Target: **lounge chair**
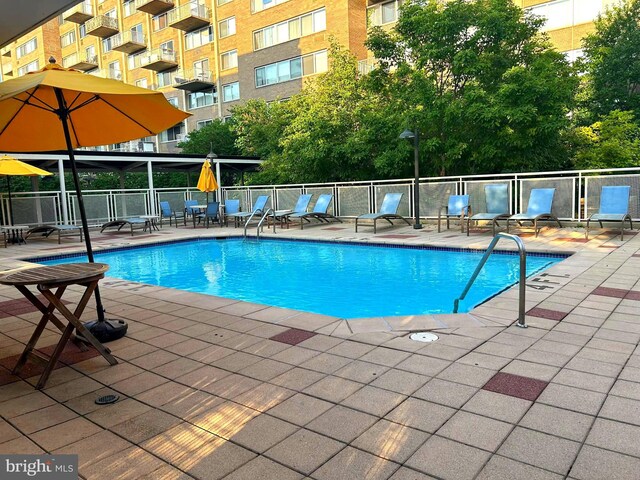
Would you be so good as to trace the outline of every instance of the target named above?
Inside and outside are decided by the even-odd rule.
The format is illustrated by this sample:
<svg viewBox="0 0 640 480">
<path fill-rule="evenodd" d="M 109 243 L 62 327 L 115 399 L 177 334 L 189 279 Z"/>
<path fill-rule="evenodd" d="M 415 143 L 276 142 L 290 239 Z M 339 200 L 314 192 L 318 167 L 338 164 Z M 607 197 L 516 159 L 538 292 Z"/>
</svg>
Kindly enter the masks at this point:
<svg viewBox="0 0 640 480">
<path fill-rule="evenodd" d="M 526 213 L 522 213 L 510 216 L 507 220 L 507 232 L 509 232 L 509 226 L 512 221 L 516 222 L 520 227 L 524 221 L 532 222 L 536 238 L 539 232 L 538 221 L 551 220 L 557 222 L 559 227 L 562 228 L 561 224 L 557 217 L 551 213 L 555 188 L 539 188 L 531 190 Z"/>
<path fill-rule="evenodd" d="M 228 226 L 228 221 L 229 217 L 234 218 L 234 226 L 237 227 L 238 225 L 238 219 L 234 215 L 240 212 L 240 199 L 226 199 L 224 207 L 224 220 L 225 226 Z"/>
<path fill-rule="evenodd" d="M 240 222 L 246 222 L 251 216 L 255 214 L 259 214 L 263 213 L 270 196 L 268 195 L 260 195 L 254 203 L 253 210 L 250 212 L 241 212 L 226 214 L 226 217 L 230 217 L 234 218 L 235 226 L 238 227 Z"/>
<path fill-rule="evenodd" d="M 392 219 L 401 219 L 409 225 L 412 225 L 406 218 L 397 213 L 403 193 L 386 193 L 379 211 L 376 213 L 364 214 L 357 217 L 355 223 L 355 232 L 358 232 L 358 222 L 364 220 L 373 220 L 373 233 L 376 234 L 376 226 L 377 220 L 382 219 L 393 225 Z"/>
<path fill-rule="evenodd" d="M 498 226 L 498 220 L 504 220 L 508 219 L 510 215 L 509 210 L 509 197 L 507 184 L 491 184 L 484 186 L 487 212 L 474 214 L 473 216 L 467 217 L 467 236 L 469 236 L 471 222 L 486 221 L 491 222 L 493 236 L 496 236 L 496 228 Z"/>
<path fill-rule="evenodd" d="M 25 240 L 31 236 L 41 235 L 43 237 L 47 238 L 53 234 L 57 234 L 58 244 L 61 244 L 61 238 L 64 236 L 79 236 L 80 242 L 83 242 L 83 232 L 81 226 L 71 225 L 51 225 L 43 224 L 30 227 L 25 234 Z"/>
<path fill-rule="evenodd" d="M 269 214 L 269 218 L 275 222 L 280 220 L 281 226 L 288 223 L 289 216 L 295 213 L 306 213 L 313 194 L 301 194 L 298 199 L 293 209 L 279 210 L 274 211 L 273 213 Z"/>
<path fill-rule="evenodd" d="M 184 211 L 180 213 L 174 210 L 172 210 L 170 205 L 168 201 L 161 201 L 159 203 L 161 211 L 160 220 L 160 226 L 162 227 L 164 219 L 169 217 L 170 227 L 175 219 L 175 225 L 177 228 L 178 224 L 177 223 L 179 218 L 184 218 Z"/>
<path fill-rule="evenodd" d="M 471 214 L 471 208 L 469 204 L 469 195 L 449 195 L 448 204 L 440 207 L 438 214 L 438 232 L 441 233 L 441 219 L 442 217 L 446 218 L 446 225 L 448 230 L 450 227 L 450 218 L 457 218 L 460 220 L 461 232 L 464 232 L 464 219 Z M 445 213 L 443 215 L 443 209 Z"/>
<path fill-rule="evenodd" d="M 333 194 L 321 194 L 319 197 L 312 211 L 308 212 L 293 213 L 288 216 L 288 222 L 292 219 L 300 219 L 300 226 L 303 230 L 304 222 L 310 222 L 310 218 L 314 218 L 321 222 L 329 223 L 332 220 L 342 223 L 342 220 L 335 216 L 328 213 L 329 206 L 333 198 Z"/>
<path fill-rule="evenodd" d="M 209 221 L 213 222 L 218 221 L 218 222 L 222 228 L 222 223 L 219 216 L 219 209 L 220 203 L 216 201 L 214 202 L 210 202 L 207 204 L 207 208 L 204 213 L 196 214 L 194 217 L 194 227 L 196 219 L 198 224 L 203 220 L 206 224 L 206 228 L 210 227 L 209 226 Z"/>
<path fill-rule="evenodd" d="M 630 230 L 634 229 L 629 211 L 630 186 L 603 186 L 601 191 L 599 211 L 588 218 L 586 224 L 585 238 L 588 239 L 589 231 L 589 225 L 591 221 L 598 221 L 601 228 L 603 227 L 602 221 L 611 222 L 620 222 L 621 225 L 620 230 L 621 240 L 623 240 L 624 230 L 624 222 L 628 219 L 630 226 Z"/>
<path fill-rule="evenodd" d="M 186 223 L 187 217 L 191 217 L 200 212 L 193 208 L 197 205 L 198 205 L 198 201 L 196 200 L 185 200 L 184 203 L 184 216 L 183 220 L 184 222 L 184 226 L 186 226 Z"/>
<path fill-rule="evenodd" d="M 129 226 L 131 231 L 131 235 L 134 236 L 134 229 L 140 229 L 141 227 L 144 232 L 147 228 L 151 229 L 150 221 L 145 219 L 139 218 L 131 218 L 127 219 L 121 219 L 108 222 L 104 223 L 101 228 L 100 233 L 104 232 L 104 230 L 117 227 L 118 232 L 125 226 Z"/>
</svg>

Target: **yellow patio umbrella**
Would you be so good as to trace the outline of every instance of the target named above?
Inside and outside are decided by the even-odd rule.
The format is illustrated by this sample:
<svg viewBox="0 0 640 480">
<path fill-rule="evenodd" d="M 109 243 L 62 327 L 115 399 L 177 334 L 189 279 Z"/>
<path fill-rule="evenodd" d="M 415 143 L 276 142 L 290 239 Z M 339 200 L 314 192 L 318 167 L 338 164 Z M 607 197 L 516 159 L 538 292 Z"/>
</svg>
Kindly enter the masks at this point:
<svg viewBox="0 0 640 480">
<path fill-rule="evenodd" d="M 94 261 L 87 221 L 73 149 L 117 143 L 154 135 L 175 125 L 189 116 L 169 103 L 162 93 L 126 84 L 115 80 L 102 78 L 59 66 L 52 57 L 50 63 L 42 70 L 0 83 L 0 151 L 36 152 L 41 151 L 67 150 L 75 186 L 89 262 Z M 95 290 L 98 315 L 98 323 L 105 329 L 104 313 L 98 289 Z M 107 331 L 104 335 L 92 327 L 90 331 L 100 340 L 112 339 Z"/>
<path fill-rule="evenodd" d="M 219 187 L 212 170 L 210 161 L 207 157 L 204 162 L 201 170 L 197 185 L 199 191 L 206 192 L 207 196 L 207 204 L 208 202 L 208 196 L 209 192 L 216 191 Z"/>
<path fill-rule="evenodd" d="M 9 212 L 10 224 L 13 225 L 13 213 L 11 191 L 10 176 L 48 176 L 53 174 L 51 173 L 31 165 L 9 156 L 5 155 L 0 158 L 0 175 L 7 177 L 7 183 L 9 207 Z"/>
</svg>

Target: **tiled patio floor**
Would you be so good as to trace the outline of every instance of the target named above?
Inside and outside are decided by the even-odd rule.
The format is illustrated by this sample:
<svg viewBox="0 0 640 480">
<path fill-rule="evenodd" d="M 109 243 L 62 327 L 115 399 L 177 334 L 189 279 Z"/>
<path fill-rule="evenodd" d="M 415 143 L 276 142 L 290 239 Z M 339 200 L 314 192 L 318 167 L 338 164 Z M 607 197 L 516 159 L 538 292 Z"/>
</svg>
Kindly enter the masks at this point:
<svg viewBox="0 0 640 480">
<path fill-rule="evenodd" d="M 109 318 L 124 318 L 129 324 L 129 335 L 108 345 L 121 363 L 112 367 L 93 351 L 83 355 L 70 348 L 42 391 L 35 390 L 37 366 L 20 380 L 9 373 L 39 317 L 12 287 L 0 287 L 0 453 L 79 453 L 81 477 L 91 479 L 351 479 L 635 479 L 640 473 L 640 238 L 629 234 L 623 244 L 612 231 L 594 231 L 595 237 L 584 243 L 582 230 L 544 228 L 539 238 L 523 235 L 528 250 L 576 253 L 527 283 L 527 330 L 510 325 L 517 317 L 517 288 L 503 293 L 468 314 L 342 320 L 336 318 L 194 294 L 107 278 L 100 285 Z M 353 234 L 353 225 L 278 230 L 277 237 L 314 238 L 485 248 L 491 239 L 488 233 L 461 234 L 454 229 L 439 235 L 431 227 L 419 232 L 405 227 Z M 165 228 L 151 235 L 95 234 L 95 249 L 202 235 L 238 234 L 234 229 Z M 82 245 L 73 239 L 38 240 L 0 250 L 2 269 L 25 265 L 17 259 L 72 251 Z M 430 345 L 408 340 L 410 330 L 432 329 L 440 338 Z M 107 392 L 120 395 L 118 403 L 99 407 L 93 400 Z M 44 348 L 57 342 L 59 333 L 48 329 L 38 346 Z M 64 298 L 72 302 L 80 297 L 75 290 Z"/>
</svg>

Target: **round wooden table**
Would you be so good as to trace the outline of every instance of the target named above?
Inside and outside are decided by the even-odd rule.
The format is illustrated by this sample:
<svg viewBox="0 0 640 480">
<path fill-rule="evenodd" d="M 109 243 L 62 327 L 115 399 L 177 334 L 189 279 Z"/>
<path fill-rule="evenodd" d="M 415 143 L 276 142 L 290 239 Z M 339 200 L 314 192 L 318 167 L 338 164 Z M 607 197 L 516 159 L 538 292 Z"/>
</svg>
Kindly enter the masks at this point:
<svg viewBox="0 0 640 480">
<path fill-rule="evenodd" d="M 72 334 L 74 329 L 89 343 L 112 365 L 118 364 L 117 360 L 111 355 L 110 350 L 102 345 L 81 323 L 80 317 L 97 286 L 100 279 L 102 279 L 109 266 L 101 263 L 73 263 L 50 266 L 42 266 L 11 271 L 0 274 L 0 284 L 14 286 L 42 313 L 42 317 L 12 372 L 18 375 L 28 358 L 45 364 L 45 369 L 36 385 L 37 390 L 43 388 L 57 361 Z M 34 348 L 49 320 L 63 333 L 50 358 Z M 75 310 L 71 312 L 61 300 L 66 288 L 71 285 L 84 285 L 85 290 Z M 28 287 L 34 285 L 49 303 L 45 305 Z M 69 322 L 66 326 L 56 314 L 56 310 Z"/>
</svg>

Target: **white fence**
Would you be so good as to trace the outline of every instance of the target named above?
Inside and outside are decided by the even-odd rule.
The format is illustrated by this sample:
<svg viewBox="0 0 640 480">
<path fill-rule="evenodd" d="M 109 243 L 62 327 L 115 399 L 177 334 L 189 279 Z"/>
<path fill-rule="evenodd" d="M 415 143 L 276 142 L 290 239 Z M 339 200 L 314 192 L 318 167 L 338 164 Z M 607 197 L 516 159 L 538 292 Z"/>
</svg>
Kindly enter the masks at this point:
<svg viewBox="0 0 640 480">
<path fill-rule="evenodd" d="M 420 213 L 425 218 L 435 218 L 440 207 L 451 194 L 469 194 L 473 212 L 485 211 L 484 185 L 500 183 L 508 185 L 511 201 L 511 214 L 526 210 L 529 193 L 532 188 L 556 188 L 552 211 L 562 220 L 581 221 L 598 210 L 601 187 L 608 185 L 631 185 L 630 212 L 635 221 L 640 219 L 640 167 L 629 169 L 546 172 L 426 178 L 420 179 Z M 239 199 L 243 211 L 249 211 L 258 195 L 270 195 L 269 207 L 276 209 L 292 209 L 301 193 L 314 193 L 310 209 L 319 194 L 327 193 L 335 196 L 329 212 L 342 217 L 351 217 L 377 211 L 386 192 L 400 192 L 404 194 L 398 213 L 407 216 L 413 216 L 413 179 L 396 179 L 398 180 L 241 187 L 223 187 L 220 192 L 210 194 L 210 199 Z M 194 188 L 170 188 L 163 189 L 83 191 L 83 196 L 88 219 L 91 224 L 99 224 L 119 218 L 158 213 L 159 201 L 168 201 L 174 210 L 182 210 L 185 199 L 195 199 L 204 204 L 207 195 Z M 80 223 L 76 193 L 71 191 L 66 192 L 64 202 L 60 191 L 44 192 L 22 192 L 12 193 L 13 216 L 14 224 L 31 225 L 42 223 Z M 8 223 L 8 197 L 3 193 L 0 197 L 3 225 Z"/>
</svg>

